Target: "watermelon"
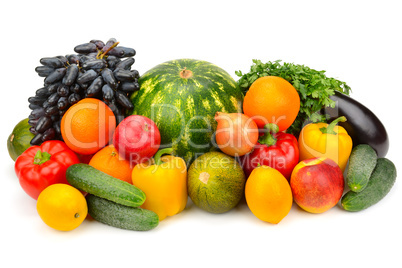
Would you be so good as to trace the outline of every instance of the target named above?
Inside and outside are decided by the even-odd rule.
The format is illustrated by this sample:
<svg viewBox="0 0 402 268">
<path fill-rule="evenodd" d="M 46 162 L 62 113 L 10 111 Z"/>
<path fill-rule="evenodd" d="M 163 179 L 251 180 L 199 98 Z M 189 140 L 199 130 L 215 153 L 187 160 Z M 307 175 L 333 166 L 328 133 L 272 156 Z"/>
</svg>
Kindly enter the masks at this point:
<svg viewBox="0 0 402 268">
<path fill-rule="evenodd" d="M 161 134 L 161 148 L 173 147 L 173 154 L 183 158 L 189 166 L 195 158 L 207 152 L 218 150 L 214 138 L 217 124 L 214 118 L 215 112 L 238 113 L 242 112 L 242 104 L 244 96 L 234 79 L 225 71 L 214 64 L 204 61 L 192 59 L 178 59 L 159 64 L 142 75 L 139 80 L 140 90 L 130 96 L 134 108 L 131 114 L 146 116 L 155 122 Z"/>
<path fill-rule="evenodd" d="M 30 142 L 34 136 L 29 130 L 31 126 L 28 123 L 28 118 L 21 120 L 14 128 L 12 132 L 9 136 L 7 142 L 7 147 L 10 157 L 15 161 L 19 155 L 21 155 L 25 150 L 31 146 Z"/>
</svg>

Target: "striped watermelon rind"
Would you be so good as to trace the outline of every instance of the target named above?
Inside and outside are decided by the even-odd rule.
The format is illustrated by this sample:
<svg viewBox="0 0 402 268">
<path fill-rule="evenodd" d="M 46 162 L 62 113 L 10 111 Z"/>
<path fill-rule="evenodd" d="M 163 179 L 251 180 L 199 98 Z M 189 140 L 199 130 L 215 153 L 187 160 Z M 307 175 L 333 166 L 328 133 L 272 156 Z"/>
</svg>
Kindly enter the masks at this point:
<svg viewBox="0 0 402 268">
<path fill-rule="evenodd" d="M 131 114 L 142 115 L 152 119 L 156 124 L 161 134 L 161 148 L 172 147 L 174 154 L 182 157 L 189 166 L 194 159 L 205 152 L 217 150 L 214 140 L 214 136 L 217 124 L 213 117 L 217 111 L 229 113 L 242 112 L 242 104 L 244 96 L 234 79 L 223 69 L 209 62 L 192 59 L 178 59 L 159 64 L 142 75 L 139 80 L 140 90 L 132 94 L 130 98 L 134 106 Z"/>
</svg>

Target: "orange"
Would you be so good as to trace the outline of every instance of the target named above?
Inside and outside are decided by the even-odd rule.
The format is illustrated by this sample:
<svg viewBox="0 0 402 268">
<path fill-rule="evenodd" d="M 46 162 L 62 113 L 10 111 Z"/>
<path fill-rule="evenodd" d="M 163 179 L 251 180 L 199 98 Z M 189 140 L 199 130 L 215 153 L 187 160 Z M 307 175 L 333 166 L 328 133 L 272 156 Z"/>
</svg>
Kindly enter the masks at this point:
<svg viewBox="0 0 402 268">
<path fill-rule="evenodd" d="M 300 109 L 300 98 L 295 88 L 287 81 L 281 77 L 271 76 L 266 76 L 257 79 L 250 87 L 244 98 L 243 107 L 244 114 L 250 117 L 255 121 L 259 128 L 261 128 L 268 123 L 273 123 L 278 125 L 280 131 L 286 130 L 294 121 Z"/>
<path fill-rule="evenodd" d="M 132 169 L 129 161 L 126 160 L 118 155 L 118 151 L 116 149 L 113 145 L 108 145 L 110 146 L 105 147 L 97 152 L 90 160 L 89 165 L 111 176 L 129 183 L 132 184 L 131 173 L 132 173 Z"/>
<path fill-rule="evenodd" d="M 88 209 L 86 200 L 83 194 L 75 188 L 67 184 L 52 184 L 43 190 L 40 194 L 37 200 L 37 211 L 42 220 L 49 226 L 57 230 L 64 231 L 69 231 L 75 229 L 83 222 L 87 215 Z"/>
<path fill-rule="evenodd" d="M 245 196 L 247 204 L 252 213 L 258 218 L 263 221 L 276 224 L 280 222 L 289 212 L 292 206 L 293 201 L 292 192 L 289 184 L 285 177 L 277 170 L 267 166 L 259 166 L 253 170 L 246 182 L 245 189 Z"/>
<path fill-rule="evenodd" d="M 98 99 L 90 98 L 85 98 L 72 106 L 68 109 L 62 118 L 61 123 L 61 133 L 65 143 L 72 150 L 77 153 L 85 155 L 93 154 L 109 143 L 116 127 L 116 119 L 111 109 L 104 103 Z"/>
</svg>

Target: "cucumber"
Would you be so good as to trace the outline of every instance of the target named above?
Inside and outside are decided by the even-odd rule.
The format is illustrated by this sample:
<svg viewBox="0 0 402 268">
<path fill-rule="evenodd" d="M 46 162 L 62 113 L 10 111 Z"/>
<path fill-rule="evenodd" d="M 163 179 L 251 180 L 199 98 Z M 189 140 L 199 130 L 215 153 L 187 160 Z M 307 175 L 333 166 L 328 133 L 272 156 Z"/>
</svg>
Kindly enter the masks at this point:
<svg viewBox="0 0 402 268">
<path fill-rule="evenodd" d="M 91 194 L 88 194 L 86 197 L 88 208 L 88 214 L 95 220 L 108 225 L 119 228 L 129 230 L 141 231 L 145 231 L 150 230 L 156 227 L 159 223 L 159 217 L 155 212 L 137 207 L 137 208 L 125 206 Z"/>
<path fill-rule="evenodd" d="M 83 191 L 109 200 L 126 206 L 137 207 L 143 204 L 146 198 L 145 194 L 142 190 L 131 184 L 113 177 L 87 164 L 80 163 L 72 165 L 67 169 L 66 174 L 67 181 L 73 186 Z"/>
<path fill-rule="evenodd" d="M 377 155 L 374 149 L 370 145 L 364 144 L 360 144 L 353 148 L 349 160 L 349 165 L 346 177 L 347 184 L 352 191 L 356 192 L 360 192 L 366 187 L 372 173 L 376 165 L 377 161 Z"/>
<path fill-rule="evenodd" d="M 377 203 L 387 195 L 391 189 L 395 182 L 397 174 L 395 165 L 389 160 L 385 158 L 378 158 L 376 166 L 371 176 L 367 185 L 363 191 L 356 193 L 358 192 L 349 191 L 342 197 L 341 202 L 343 208 L 348 211 L 360 211 L 365 209 Z"/>
</svg>

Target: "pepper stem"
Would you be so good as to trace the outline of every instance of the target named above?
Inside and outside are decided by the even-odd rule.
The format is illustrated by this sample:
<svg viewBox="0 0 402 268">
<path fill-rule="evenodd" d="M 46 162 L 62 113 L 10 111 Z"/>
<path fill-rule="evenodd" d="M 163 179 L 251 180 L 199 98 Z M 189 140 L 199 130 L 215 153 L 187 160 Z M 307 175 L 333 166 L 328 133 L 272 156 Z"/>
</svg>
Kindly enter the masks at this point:
<svg viewBox="0 0 402 268">
<path fill-rule="evenodd" d="M 347 120 L 345 116 L 342 116 L 334 120 L 326 127 L 324 127 L 320 128 L 320 131 L 324 134 L 330 134 L 334 135 L 338 134 L 334 131 L 334 127 L 340 122 L 346 122 Z"/>
<path fill-rule="evenodd" d="M 34 159 L 33 164 L 40 165 L 46 162 L 51 159 L 51 154 L 50 154 L 46 152 L 42 152 L 39 150 L 38 150 L 34 157 Z"/>
<path fill-rule="evenodd" d="M 277 140 L 274 136 L 273 134 L 277 133 L 279 131 L 279 127 L 275 124 L 271 123 L 267 123 L 269 124 L 264 125 L 264 130 L 267 132 L 257 140 L 261 144 L 267 145 L 268 146 L 275 145 Z"/>
<path fill-rule="evenodd" d="M 173 148 L 164 148 L 166 149 L 162 149 L 157 152 L 154 156 L 154 161 L 156 165 L 159 165 L 163 163 L 161 160 L 161 156 L 164 154 L 171 154 L 173 152 Z"/>
</svg>

